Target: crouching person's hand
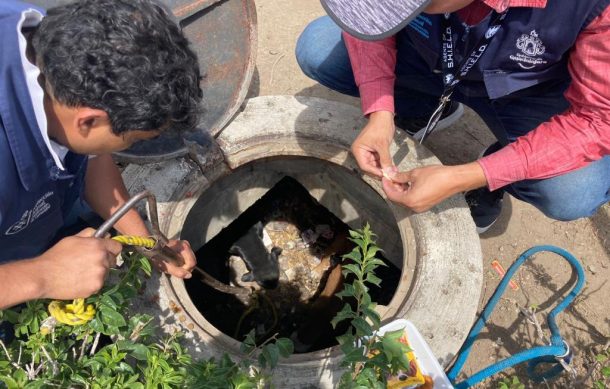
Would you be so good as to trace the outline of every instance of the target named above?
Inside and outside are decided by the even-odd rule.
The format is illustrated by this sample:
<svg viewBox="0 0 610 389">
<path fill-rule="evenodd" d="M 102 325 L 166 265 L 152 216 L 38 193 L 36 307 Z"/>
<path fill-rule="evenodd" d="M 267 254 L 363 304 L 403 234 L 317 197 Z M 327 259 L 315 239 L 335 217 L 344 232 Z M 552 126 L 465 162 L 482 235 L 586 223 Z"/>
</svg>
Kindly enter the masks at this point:
<svg viewBox="0 0 610 389">
<path fill-rule="evenodd" d="M 166 247 L 168 247 L 180 255 L 181 255 L 184 260 L 184 264 L 181 266 L 174 265 L 161 260 L 153 259 L 153 264 L 158 270 L 179 278 L 188 279 L 192 276 L 191 272 L 196 265 L 196 258 L 188 242 L 184 240 L 170 240 Z"/>
<path fill-rule="evenodd" d="M 444 166 L 438 165 L 421 167 L 405 172 L 388 171 L 382 182 L 384 191 L 389 199 L 406 207 L 416 212 L 424 212 L 453 195 L 457 193 L 478 188 L 487 185 L 486 178 L 482 169 L 477 162 L 453 166 Z"/>
<path fill-rule="evenodd" d="M 39 284 L 42 297 L 47 298 L 64 300 L 87 297 L 99 291 L 102 287 L 110 267 L 114 266 L 116 262 L 116 257 L 122 250 L 121 244 L 113 240 L 93 238 L 95 230 L 88 228 L 76 235 L 64 238 L 36 259 L 40 280 Z"/>
<path fill-rule="evenodd" d="M 365 173 L 377 178 L 381 178 L 383 174 L 382 171 L 393 166 L 392 159 L 390 153 L 390 145 L 393 139 L 395 130 L 393 118 L 393 113 L 385 111 L 371 113 L 368 124 L 362 130 L 351 146 L 351 151 L 359 166 Z"/>
</svg>

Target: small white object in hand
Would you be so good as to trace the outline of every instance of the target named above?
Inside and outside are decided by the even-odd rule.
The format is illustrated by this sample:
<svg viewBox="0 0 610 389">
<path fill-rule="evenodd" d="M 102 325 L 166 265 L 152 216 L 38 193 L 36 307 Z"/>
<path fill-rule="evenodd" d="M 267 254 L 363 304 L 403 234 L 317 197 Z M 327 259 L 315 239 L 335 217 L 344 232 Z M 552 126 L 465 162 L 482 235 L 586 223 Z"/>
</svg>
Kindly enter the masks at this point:
<svg viewBox="0 0 610 389">
<path fill-rule="evenodd" d="M 389 167 L 382 169 L 382 176 L 391 181 L 393 181 L 392 176 L 391 178 L 390 174 L 392 171 L 393 167 Z"/>
</svg>

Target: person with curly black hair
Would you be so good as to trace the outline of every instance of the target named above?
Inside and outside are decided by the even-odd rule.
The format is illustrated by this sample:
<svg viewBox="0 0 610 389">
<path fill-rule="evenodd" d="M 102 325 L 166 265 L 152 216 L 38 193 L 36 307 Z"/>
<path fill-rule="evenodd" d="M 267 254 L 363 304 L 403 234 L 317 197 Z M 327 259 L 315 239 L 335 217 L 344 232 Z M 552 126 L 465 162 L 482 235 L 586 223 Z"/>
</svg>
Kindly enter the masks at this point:
<svg viewBox="0 0 610 389">
<path fill-rule="evenodd" d="M 126 149 L 135 142 L 156 137 L 163 131 L 180 131 L 194 128 L 197 123 L 202 92 L 199 85 L 200 75 L 197 58 L 179 27 L 161 6 L 150 0 L 83 0 L 49 9 L 46 15 L 37 7 L 11 0 L 3 0 L 0 4 L 0 159 L 0 309 L 36 298 L 68 299 L 88 296 L 98 291 L 121 248 L 120 244 L 109 239 L 92 238 L 93 230 L 88 229 L 54 243 L 73 207 L 82 199 L 103 218 L 107 218 L 128 199 L 128 193 L 109 153 Z M 172 241 L 169 245 L 186 259 L 183 268 L 158 262 L 157 267 L 175 276 L 189 278 L 196 259 L 187 241 Z M 130 211 L 114 226 L 120 233 L 148 236 L 148 229 L 136 211 Z"/>
</svg>

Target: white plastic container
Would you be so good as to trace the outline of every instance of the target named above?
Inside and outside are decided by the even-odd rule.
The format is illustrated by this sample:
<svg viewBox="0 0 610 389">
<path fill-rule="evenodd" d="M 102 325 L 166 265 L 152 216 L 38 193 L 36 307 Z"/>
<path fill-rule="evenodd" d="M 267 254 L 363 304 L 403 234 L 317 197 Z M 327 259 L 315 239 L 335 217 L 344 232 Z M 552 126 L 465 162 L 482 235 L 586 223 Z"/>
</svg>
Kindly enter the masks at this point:
<svg viewBox="0 0 610 389">
<path fill-rule="evenodd" d="M 412 349 L 423 374 L 432 377 L 434 384 L 433 389 L 453 389 L 453 388 L 443 369 L 422 336 L 414 325 L 409 321 L 405 319 L 398 319 L 381 327 L 377 334 L 381 336 L 387 332 L 396 331 L 401 329 L 405 329 L 408 338 L 409 344 Z"/>
</svg>

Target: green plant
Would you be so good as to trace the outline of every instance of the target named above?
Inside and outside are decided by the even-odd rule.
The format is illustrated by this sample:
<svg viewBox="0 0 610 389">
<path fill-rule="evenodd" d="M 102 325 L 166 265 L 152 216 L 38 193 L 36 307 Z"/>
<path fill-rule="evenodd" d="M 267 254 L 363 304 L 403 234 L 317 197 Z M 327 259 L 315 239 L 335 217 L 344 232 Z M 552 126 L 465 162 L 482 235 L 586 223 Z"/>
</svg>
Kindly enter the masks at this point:
<svg viewBox="0 0 610 389">
<path fill-rule="evenodd" d="M 140 314 L 128 316 L 128 302 L 143 287 L 143 276 L 150 276 L 151 268 L 149 261 L 139 254 L 126 255 L 126 269 L 113 271 L 112 277 L 116 282 L 107 286 L 97 295 L 87 299 L 87 303 L 95 306 L 96 314 L 93 320 L 82 326 L 68 326 L 55 323 L 46 311 L 47 301 L 30 301 L 21 309 L 11 309 L 0 311 L 0 320 L 11 323 L 16 337 L 8 345 L 0 340 L 0 379 L 9 389 L 16 388 L 66 387 L 75 388 L 173 388 L 177 387 L 236 388 L 242 389 L 262 387 L 268 379 L 269 371 L 277 364 L 280 357 L 286 357 L 293 352 L 292 343 L 287 339 L 270 339 L 261 347 L 256 347 L 251 333 L 247 338 L 242 348 L 246 355 L 238 364 L 225 354 L 220 360 L 193 361 L 180 344 L 181 332 L 176 332 L 163 340 L 156 336 L 151 316 Z"/>
<path fill-rule="evenodd" d="M 498 389 L 523 389 L 525 388 L 524 384 L 522 384 L 517 376 L 510 376 L 512 377 L 507 377 L 502 379 L 498 384 Z"/>
<path fill-rule="evenodd" d="M 212 359 L 196 363 L 190 370 L 190 387 L 213 388 L 232 388 L 239 389 L 262 388 L 268 386 L 269 377 L 265 369 L 273 369 L 279 361 L 280 357 L 285 358 L 291 355 L 294 350 L 293 343 L 289 339 L 272 337 L 260 346 L 256 346 L 254 330 L 252 330 L 241 344 L 240 349 L 244 356 L 240 362 L 233 361 L 226 354 L 218 360 Z"/>
<path fill-rule="evenodd" d="M 409 370 L 409 362 L 406 355 L 409 350 L 407 346 L 399 341 L 403 331 L 388 332 L 383 336 L 377 335 L 380 325 L 380 316 L 375 310 L 376 304 L 371 300 L 368 285 L 372 284 L 378 286 L 382 282 L 375 274 L 375 268 L 386 265 L 376 256 L 380 249 L 375 245 L 374 236 L 367 223 L 362 230 L 350 231 L 350 240 L 356 244 L 351 252 L 343 256 L 344 260 L 352 262 L 343 265 L 343 273 L 346 279 L 344 289 L 337 296 L 352 303 L 346 303 L 331 322 L 334 327 L 339 323 L 345 320 L 349 320 L 350 325 L 346 333 L 337 338 L 344 355 L 343 365 L 348 369 L 342 376 L 339 386 L 343 388 L 385 388 L 387 376 L 395 374 L 399 370 Z"/>
<path fill-rule="evenodd" d="M 48 327 L 51 320 L 46 310 L 47 301 L 31 301 L 22 309 L 0 311 L 0 320 L 12 323 L 16 337 L 10 344 L 0 343 L 0 380 L 9 388 L 69 387 L 74 388 L 124 388 L 135 389 L 187 387 L 192 388 L 233 388 L 240 389 L 261 388 L 270 386 L 269 374 L 282 357 L 286 357 L 293 353 L 293 344 L 289 339 L 272 337 L 260 346 L 256 346 L 253 332 L 249 333 L 241 346 L 243 357 L 236 362 L 227 355 L 202 361 L 193 361 L 180 344 L 182 333 L 178 332 L 164 339 L 156 338 L 152 317 L 143 314 L 127 315 L 129 302 L 143 286 L 142 275 L 150 276 L 151 266 L 145 257 L 135 254 L 126 257 L 127 270 L 113 271 L 116 282 L 104 288 L 101 293 L 88 299 L 85 303 L 95 305 L 96 317 L 85 325 L 72 327 L 59 324 L 51 325 L 52 331 L 40 331 L 41 327 Z M 342 388 L 385 388 L 387 377 L 400 370 L 409 370 L 408 347 L 399 341 L 403 331 L 389 332 L 379 337 L 380 318 L 369 293 L 369 285 L 380 286 L 381 280 L 375 274 L 375 268 L 386 265 L 376 256 L 380 250 L 375 244 L 370 228 L 367 224 L 362 230 L 350 231 L 351 240 L 357 245 L 345 258 L 343 273 L 346 279 L 343 290 L 337 295 L 347 302 L 332 321 L 333 327 L 345 320 L 349 321 L 348 331 L 337 338 L 344 355 L 343 366 L 347 368 L 338 385 Z M 106 344 L 100 345 L 100 339 L 106 338 Z"/>
<path fill-rule="evenodd" d="M 610 348 L 607 348 L 595 356 L 595 360 L 599 367 L 598 376 L 593 385 L 595 389 L 606 389 L 610 383 Z"/>
</svg>

